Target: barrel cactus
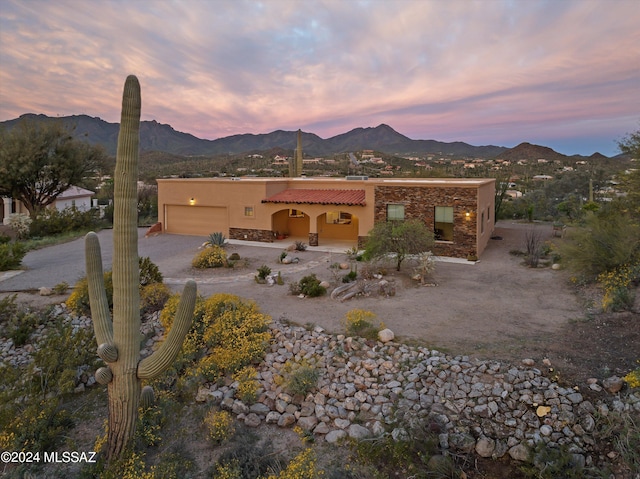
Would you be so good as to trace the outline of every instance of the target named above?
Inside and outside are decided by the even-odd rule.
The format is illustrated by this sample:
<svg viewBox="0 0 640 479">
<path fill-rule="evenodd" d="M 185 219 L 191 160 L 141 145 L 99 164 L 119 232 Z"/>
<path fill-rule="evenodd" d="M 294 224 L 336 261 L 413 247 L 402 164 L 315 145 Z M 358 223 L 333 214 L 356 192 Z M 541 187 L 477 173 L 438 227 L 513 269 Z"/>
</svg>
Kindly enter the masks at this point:
<svg viewBox="0 0 640 479">
<path fill-rule="evenodd" d="M 100 383 L 107 383 L 109 411 L 107 459 L 111 459 L 120 455 L 133 438 L 140 403 L 147 407 L 154 397 L 148 386 L 142 387 L 142 381 L 153 379 L 170 366 L 180 349 L 191 324 L 196 297 L 196 284 L 192 280 L 186 283 L 174 321 L 174 326 L 160 348 L 147 358 L 140 360 L 140 329 L 137 212 L 137 188 L 139 132 L 141 104 L 140 86 L 136 76 L 128 76 L 125 82 L 114 180 L 113 275 L 113 315 L 111 316 L 104 287 L 101 252 L 97 235 L 92 232 L 85 237 L 85 252 L 90 304 L 99 355 L 107 365 L 98 370 L 96 376 Z"/>
</svg>

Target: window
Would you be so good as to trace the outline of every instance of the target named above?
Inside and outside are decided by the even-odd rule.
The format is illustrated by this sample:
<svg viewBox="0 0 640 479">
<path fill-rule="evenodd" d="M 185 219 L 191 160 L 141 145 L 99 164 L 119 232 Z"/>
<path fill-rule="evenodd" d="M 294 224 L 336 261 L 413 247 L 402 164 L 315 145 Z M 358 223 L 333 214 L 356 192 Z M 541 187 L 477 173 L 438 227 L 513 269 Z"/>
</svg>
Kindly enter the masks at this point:
<svg viewBox="0 0 640 479">
<path fill-rule="evenodd" d="M 400 204 L 387 204 L 387 221 L 401 221 L 405 219 L 404 205 Z"/>
<path fill-rule="evenodd" d="M 247 217 L 254 217 L 254 210 L 253 206 L 245 206 L 244 211 L 244 216 Z"/>
<path fill-rule="evenodd" d="M 436 206 L 435 209 L 434 233 L 436 241 L 453 241 L 453 207 L 448 207 Z"/>
<path fill-rule="evenodd" d="M 484 234 L 484 219 L 485 215 L 484 211 L 482 211 L 481 216 L 481 234 Z"/>
<path fill-rule="evenodd" d="M 304 212 L 294 209 L 290 209 L 289 212 L 289 217 L 300 218 L 305 217 Z"/>
<path fill-rule="evenodd" d="M 326 213 L 326 223 L 331 224 L 351 224 L 352 215 L 350 213 L 339 211 L 330 211 Z"/>
</svg>

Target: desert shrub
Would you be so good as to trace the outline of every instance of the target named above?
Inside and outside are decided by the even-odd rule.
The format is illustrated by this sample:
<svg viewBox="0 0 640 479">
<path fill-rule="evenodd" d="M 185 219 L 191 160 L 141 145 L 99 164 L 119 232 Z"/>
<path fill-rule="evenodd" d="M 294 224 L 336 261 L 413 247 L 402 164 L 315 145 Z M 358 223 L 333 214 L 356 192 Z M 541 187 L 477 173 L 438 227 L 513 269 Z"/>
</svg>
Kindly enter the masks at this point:
<svg viewBox="0 0 640 479">
<path fill-rule="evenodd" d="M 205 243 L 206 246 L 211 247 L 213 246 L 224 247 L 225 243 L 226 243 L 227 239 L 223 233 L 221 232 L 216 232 L 210 234 L 207 241 Z"/>
<path fill-rule="evenodd" d="M 543 243 L 541 231 L 534 227 L 530 227 L 525 233 L 524 241 L 526 254 L 525 263 L 532 268 L 536 268 L 542 255 L 543 247 Z"/>
<path fill-rule="evenodd" d="M 231 261 L 237 261 L 241 259 L 240 255 L 236 252 L 234 252 L 227 258 Z"/>
<path fill-rule="evenodd" d="M 604 295 L 602 301 L 602 308 L 606 311 L 617 311 L 628 310 L 633 306 L 634 298 L 633 294 L 628 287 L 640 278 L 640 263 L 632 265 L 625 265 L 603 273 L 598 275 L 597 280 L 604 289 Z"/>
<path fill-rule="evenodd" d="M 583 276 L 589 281 L 593 281 L 601 274 L 631 264 L 636 264 L 640 259 L 640 225 L 632 218 L 628 212 L 613 205 L 605 207 L 595 213 L 587 215 L 585 228 L 573 229 L 559 249 L 565 264 L 576 273 Z"/>
<path fill-rule="evenodd" d="M 295 241 L 294 246 L 295 250 L 298 251 L 306 251 L 307 247 L 307 246 L 304 242 L 300 241 Z"/>
<path fill-rule="evenodd" d="M 28 251 L 22 242 L 13 242 L 11 243 L 6 243 L 0 244 L 0 271 L 4 271 L 16 269 L 20 267 L 22 260 Z"/>
<path fill-rule="evenodd" d="M 78 367 L 84 365 L 95 366 L 95 345 L 92 332 L 86 329 L 74 330 L 70 324 L 60 324 L 50 327 L 34 353 L 32 363 L 23 367 L 0 366 L 0 449 L 38 452 L 55 450 L 63 442 L 67 430 L 73 426 L 72 414 L 64 406 L 66 396 L 72 392 L 76 385 Z M 62 350 L 66 354 L 59 354 Z"/>
<path fill-rule="evenodd" d="M 357 277 L 357 272 L 352 270 L 352 271 L 343 276 L 342 281 L 344 283 L 349 283 L 355 281 Z"/>
<path fill-rule="evenodd" d="M 11 237 L 2 233 L 0 233 L 0 244 L 5 244 L 10 242 L 11 241 Z"/>
<path fill-rule="evenodd" d="M 5 334 L 6 328 L 9 323 L 16 315 L 18 311 L 19 307 L 16 302 L 17 294 L 13 294 L 0 299 L 0 335 Z"/>
<path fill-rule="evenodd" d="M 354 309 L 347 312 L 343 320 L 345 327 L 346 333 L 350 335 L 359 336 L 369 339 L 376 339 L 378 332 L 384 328 L 384 323 L 377 321 L 377 315 L 371 311 L 360 309 Z"/>
<path fill-rule="evenodd" d="M 163 276 L 159 269 L 157 265 L 151 261 L 149 257 L 139 257 L 139 263 L 140 285 L 144 286 L 155 283 L 163 283 Z"/>
<path fill-rule="evenodd" d="M 207 414 L 204 419 L 204 424 L 206 428 L 208 437 L 216 444 L 221 444 L 231 438 L 235 432 L 235 426 L 233 416 L 228 412 L 223 410 L 219 411 L 212 409 Z"/>
<path fill-rule="evenodd" d="M 32 237 L 39 237 L 50 236 L 72 231 L 81 230 L 88 230 L 95 227 L 98 223 L 98 210 L 93 209 L 82 211 L 74 207 L 70 207 L 60 211 L 55 208 L 46 208 L 39 213 L 30 225 L 29 232 Z"/>
<path fill-rule="evenodd" d="M 7 220 L 7 225 L 12 229 L 13 229 L 19 239 L 24 239 L 29 236 L 30 226 L 32 224 L 32 220 L 29 215 L 22 213 L 14 213 L 10 214 Z"/>
<path fill-rule="evenodd" d="M 267 277 L 271 272 L 271 268 L 266 265 L 263 265 L 257 269 L 258 274 L 255 277 L 256 281 L 260 283 L 264 283 L 265 282 Z"/>
<path fill-rule="evenodd" d="M 250 430 L 244 429 L 242 433 L 234 436 L 233 440 L 228 442 L 218 461 L 219 465 L 225 468 L 218 468 L 218 473 L 212 477 L 216 479 L 264 478 L 268 472 L 276 466 L 280 458 L 279 454 L 273 451 L 273 445 L 271 441 L 260 441 L 260 437 Z"/>
<path fill-rule="evenodd" d="M 187 376 L 202 377 L 208 380 L 215 380 L 227 374 L 231 374 L 243 367 L 262 358 L 270 337 L 268 330 L 270 317 L 261 313 L 255 302 L 243 299 L 235 295 L 218 293 L 205 300 L 199 299 L 196 303 L 195 318 L 176 362 L 177 369 L 183 369 Z M 167 331 L 170 329 L 180 296 L 175 294 L 167 302 L 160 316 L 160 320 Z"/>
<path fill-rule="evenodd" d="M 299 394 L 304 396 L 315 388 L 320 377 L 320 372 L 315 365 L 305 359 L 298 361 L 287 360 L 281 371 L 282 375 L 283 384 L 286 390 L 292 394 Z"/>
<path fill-rule="evenodd" d="M 83 277 L 75 285 L 73 291 L 66 302 L 67 307 L 76 314 L 81 315 L 86 315 L 90 313 L 90 307 L 87 277 Z M 141 309 L 144 310 L 147 305 L 142 300 L 143 293 L 142 286 L 158 283 L 162 281 L 162 275 L 159 271 L 157 266 L 146 257 L 139 258 L 141 294 Z M 109 307 L 111 310 L 113 306 L 113 287 L 112 272 L 107 270 L 104 275 L 105 290 Z M 158 290 L 149 290 L 147 300 L 152 301 L 152 291 L 155 297 L 159 302 L 162 296 L 160 292 L 162 288 L 156 289 Z"/>
<path fill-rule="evenodd" d="M 68 299 L 66 300 L 66 304 L 69 309 L 78 315 L 86 315 L 90 313 L 90 307 L 88 287 L 88 282 L 86 277 L 83 277 L 76 283 L 72 292 Z M 112 275 L 111 271 L 108 271 L 103 274 L 105 290 L 108 304 L 111 310 L 113 306 L 113 288 Z"/>
<path fill-rule="evenodd" d="M 225 250 L 221 247 L 217 246 L 213 246 L 202 249 L 193 259 L 192 262 L 192 266 L 199 269 L 206 268 L 212 268 L 221 267 L 225 265 L 227 261 Z"/>
<path fill-rule="evenodd" d="M 257 397 L 257 393 L 260 387 L 260 383 L 257 379 L 258 374 L 255 368 L 250 366 L 246 366 L 236 372 L 232 376 L 234 380 L 238 382 L 238 387 L 236 392 L 236 396 L 245 403 L 250 404 L 255 403 Z"/>
<path fill-rule="evenodd" d="M 281 470 L 278 474 L 270 474 L 267 479 L 296 479 L 300 478 L 311 479 L 318 479 L 324 476 L 323 470 L 318 468 L 316 452 L 310 448 L 306 448 L 295 456 L 288 464 L 285 469 Z"/>
<path fill-rule="evenodd" d="M 60 295 L 64 294 L 68 291 L 70 287 L 68 283 L 63 281 L 55 285 L 52 289 L 52 291 L 56 294 Z"/>
<path fill-rule="evenodd" d="M 317 297 L 326 294 L 326 288 L 320 285 L 321 282 L 317 278 L 315 274 L 311 274 L 302 278 L 299 283 L 299 291 L 306 296 L 313 297 Z"/>
<path fill-rule="evenodd" d="M 144 313 L 148 313 L 161 310 L 171 295 L 171 291 L 168 286 L 162 283 L 151 283 L 141 288 L 140 292 L 141 312 Z"/>
</svg>

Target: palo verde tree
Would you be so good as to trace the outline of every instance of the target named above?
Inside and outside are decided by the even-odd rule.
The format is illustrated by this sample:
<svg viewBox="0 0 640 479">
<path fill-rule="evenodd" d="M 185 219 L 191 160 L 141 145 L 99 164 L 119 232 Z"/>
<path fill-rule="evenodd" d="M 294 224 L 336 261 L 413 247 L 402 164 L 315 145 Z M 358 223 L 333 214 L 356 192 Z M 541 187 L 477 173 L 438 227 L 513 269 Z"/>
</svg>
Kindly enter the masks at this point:
<svg viewBox="0 0 640 479">
<path fill-rule="evenodd" d="M 0 195 L 9 196 L 22 202 L 29 212 L 31 217 L 35 217 L 40 210 L 54 202 L 58 196 L 72 185 L 82 183 L 84 178 L 98 166 L 106 161 L 106 154 L 101 146 L 92 145 L 73 138 L 71 131 L 58 121 L 35 121 L 23 118 L 13 129 L 0 131 Z"/>
<path fill-rule="evenodd" d="M 433 232 L 420 220 L 412 219 L 414 220 L 392 221 L 383 221 L 376 223 L 370 232 L 366 243 L 364 256 L 368 259 L 375 259 L 384 257 L 388 255 L 395 255 L 396 265 L 397 270 L 400 271 L 401 264 L 408 256 L 430 251 L 434 243 L 434 239 Z"/>
<path fill-rule="evenodd" d="M 86 237 L 86 263 L 91 311 L 99 355 L 108 365 L 97 369 L 95 376 L 97 381 L 108 386 L 108 407 L 109 411 L 107 457 L 110 460 L 120 455 L 130 443 L 135 431 L 139 403 L 149 405 L 153 400 L 153 391 L 150 386 L 142 387 L 142 381 L 156 378 L 174 361 L 191 326 L 196 297 L 196 284 L 192 281 L 187 282 L 170 332 L 160 348 L 147 358 L 140 360 L 140 326 L 139 271 L 137 221 L 137 190 L 139 131 L 141 104 L 139 80 L 134 76 L 128 76 L 124 88 L 120 129 L 118 140 L 115 176 L 112 279 L 113 285 L 113 316 L 111 317 L 104 285 L 100 246 L 97 235 L 90 232 Z"/>
</svg>

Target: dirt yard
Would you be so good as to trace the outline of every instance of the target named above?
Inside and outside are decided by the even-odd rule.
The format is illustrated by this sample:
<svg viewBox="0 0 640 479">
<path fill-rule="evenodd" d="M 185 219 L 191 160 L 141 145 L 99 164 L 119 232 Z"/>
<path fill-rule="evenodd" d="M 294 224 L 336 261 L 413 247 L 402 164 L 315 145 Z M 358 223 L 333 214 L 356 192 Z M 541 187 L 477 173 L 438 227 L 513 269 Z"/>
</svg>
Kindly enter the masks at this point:
<svg viewBox="0 0 640 479">
<path fill-rule="evenodd" d="M 603 378 L 613 374 L 621 375 L 635 368 L 640 340 L 640 315 L 636 313 L 596 314 L 591 311 L 589 300 L 577 293 L 569 281 L 567 272 L 552 270 L 549 266 L 532 269 L 525 266 L 521 257 L 509 253 L 524 248 L 524 234 L 532 225 L 519 223 L 500 222 L 479 262 L 438 262 L 429 286 L 423 286 L 410 278 L 413 271 L 411 263 L 403 264 L 402 272 L 396 272 L 392 264 L 386 265 L 385 279 L 395 284 L 396 294 L 391 297 L 358 297 L 342 302 L 329 298 L 299 298 L 289 293 L 288 284 L 314 272 L 319 279 L 338 284 L 347 271 L 339 271 L 339 278 L 329 269 L 330 264 L 347 262 L 346 254 L 314 251 L 291 252 L 300 262 L 296 264 L 279 264 L 278 259 L 287 242 L 276 248 L 232 244 L 227 246 L 228 254 L 238 253 L 242 260 L 233 268 L 197 270 L 189 266 L 195 250 L 184 251 L 157 262 L 169 285 L 178 292 L 187 277 L 196 279 L 201 295 L 208 296 L 217 292 L 227 292 L 255 300 L 266 314 L 300 324 L 313 323 L 335 333 L 343 331 L 341 322 L 346 312 L 355 308 L 370 310 L 401 340 L 423 345 L 452 354 L 518 362 L 524 358 L 533 358 L 540 368 L 544 357 L 550 359 L 556 373 L 570 384 L 583 386 L 587 377 Z M 283 275 L 285 286 L 257 284 L 253 279 L 257 268 L 264 264 Z M 64 301 L 65 297 L 42 297 L 20 293 L 20 300 L 39 305 L 49 302 Z M 562 239 L 553 237 L 550 224 L 534 226 L 540 229 L 545 241 L 558 242 Z M 365 265 L 357 262 L 360 274 Z"/>
</svg>

